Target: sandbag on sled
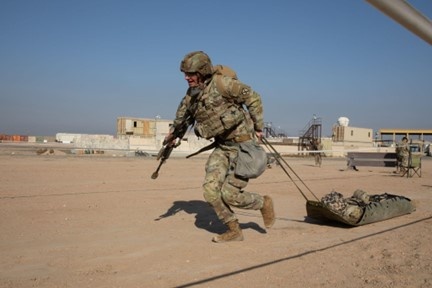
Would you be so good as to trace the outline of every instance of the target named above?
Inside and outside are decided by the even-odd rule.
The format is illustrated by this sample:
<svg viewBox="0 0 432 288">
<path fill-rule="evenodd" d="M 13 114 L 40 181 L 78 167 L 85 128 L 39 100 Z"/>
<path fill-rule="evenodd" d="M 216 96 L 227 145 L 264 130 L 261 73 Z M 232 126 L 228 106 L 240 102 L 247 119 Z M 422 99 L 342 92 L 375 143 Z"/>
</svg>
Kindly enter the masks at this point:
<svg viewBox="0 0 432 288">
<path fill-rule="evenodd" d="M 308 200 L 306 204 L 307 216 L 314 219 L 324 221 L 333 221 L 338 222 L 352 226 L 359 226 L 384 220 L 411 213 L 415 211 L 415 207 L 410 199 L 403 196 L 388 194 L 366 196 L 366 199 L 359 199 L 355 197 L 346 198 L 342 198 L 340 193 L 332 192 L 324 197 L 321 201 L 314 201 Z M 332 203 L 325 201 L 326 196 L 332 196 L 333 201 L 335 198 L 335 194 L 338 199 Z M 332 205 L 336 202 L 337 205 Z"/>
</svg>

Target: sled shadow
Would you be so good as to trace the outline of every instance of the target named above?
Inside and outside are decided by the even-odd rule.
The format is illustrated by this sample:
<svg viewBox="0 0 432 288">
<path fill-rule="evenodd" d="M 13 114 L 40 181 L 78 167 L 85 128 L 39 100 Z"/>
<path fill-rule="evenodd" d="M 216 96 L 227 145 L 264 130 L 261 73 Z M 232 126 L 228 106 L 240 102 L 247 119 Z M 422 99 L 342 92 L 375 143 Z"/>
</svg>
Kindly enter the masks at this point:
<svg viewBox="0 0 432 288">
<path fill-rule="evenodd" d="M 306 223 L 321 226 L 331 226 L 337 228 L 345 228 L 350 229 L 348 228 L 353 228 L 353 226 L 348 225 L 344 223 L 339 222 L 330 220 L 320 220 L 312 218 L 308 216 L 305 216 L 304 219 L 304 223 Z"/>
</svg>

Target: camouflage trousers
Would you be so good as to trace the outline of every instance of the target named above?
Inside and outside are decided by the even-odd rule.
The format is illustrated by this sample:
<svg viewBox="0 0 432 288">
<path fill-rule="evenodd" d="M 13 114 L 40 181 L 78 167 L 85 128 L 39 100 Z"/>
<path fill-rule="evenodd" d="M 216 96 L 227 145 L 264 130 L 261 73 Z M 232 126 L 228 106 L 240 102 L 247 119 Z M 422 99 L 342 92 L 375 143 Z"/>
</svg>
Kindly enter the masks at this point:
<svg viewBox="0 0 432 288">
<path fill-rule="evenodd" d="M 237 219 L 237 218 L 231 207 L 254 210 L 258 210 L 263 207 L 264 199 L 260 194 L 249 192 L 243 190 L 248 183 L 248 179 L 243 179 L 238 177 L 234 174 L 235 162 L 237 155 L 237 146 L 218 145 L 210 155 L 205 166 L 206 172 L 205 180 L 203 186 L 205 199 L 214 209 L 218 217 L 223 223 L 227 223 Z"/>
<path fill-rule="evenodd" d="M 401 153 L 402 154 L 397 155 L 397 158 L 399 167 L 404 168 L 408 167 L 409 163 L 408 164 L 409 160 L 409 154 L 405 154 Z"/>
</svg>

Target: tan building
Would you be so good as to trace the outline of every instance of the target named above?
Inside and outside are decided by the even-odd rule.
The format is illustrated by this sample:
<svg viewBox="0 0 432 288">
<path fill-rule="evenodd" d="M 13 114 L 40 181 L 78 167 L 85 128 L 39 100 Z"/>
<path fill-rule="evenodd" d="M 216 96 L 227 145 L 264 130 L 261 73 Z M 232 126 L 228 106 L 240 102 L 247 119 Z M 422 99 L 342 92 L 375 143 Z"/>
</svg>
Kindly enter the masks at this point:
<svg viewBox="0 0 432 288">
<path fill-rule="evenodd" d="M 342 123 L 342 125 L 337 125 L 333 126 L 332 131 L 332 135 L 331 150 L 333 156 L 345 156 L 347 152 L 352 151 L 367 151 L 388 152 L 387 150 L 383 151 L 380 149 L 389 149 L 393 152 L 394 148 L 385 148 L 377 147 L 374 141 L 373 129 L 368 128 L 364 128 L 354 127 L 348 126 L 348 123 Z"/>
<path fill-rule="evenodd" d="M 131 136 L 147 138 L 155 137 L 161 134 L 166 135 L 169 131 L 172 120 L 166 120 L 158 118 L 145 118 L 123 117 L 117 117 L 117 137 L 127 136 Z"/>
<path fill-rule="evenodd" d="M 373 129 L 367 128 L 362 128 L 338 125 L 333 127 L 332 136 L 333 143 L 334 142 L 350 142 L 367 143 L 371 143 L 372 145 L 373 139 Z"/>
<path fill-rule="evenodd" d="M 173 120 L 160 119 L 159 117 L 153 118 L 117 117 L 117 138 L 127 139 L 129 145 L 129 149 L 134 150 L 141 150 L 153 152 L 158 150 L 162 147 L 164 139 L 168 133 L 173 122 Z M 181 145 L 175 149 L 175 153 L 185 153 L 189 154 L 207 145 L 209 145 L 210 141 L 196 136 L 193 131 L 188 131 L 181 141 Z"/>
</svg>

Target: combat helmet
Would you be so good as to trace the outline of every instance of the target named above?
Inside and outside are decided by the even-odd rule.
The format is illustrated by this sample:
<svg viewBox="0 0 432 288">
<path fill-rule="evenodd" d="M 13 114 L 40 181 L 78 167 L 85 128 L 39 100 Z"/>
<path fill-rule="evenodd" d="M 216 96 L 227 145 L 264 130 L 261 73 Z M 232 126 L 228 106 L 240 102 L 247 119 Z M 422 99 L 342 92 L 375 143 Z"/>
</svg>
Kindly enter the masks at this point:
<svg viewBox="0 0 432 288">
<path fill-rule="evenodd" d="M 212 64 L 210 59 L 208 55 L 202 51 L 196 51 L 190 53 L 185 56 L 180 65 L 180 70 L 184 73 L 197 73 L 197 72 L 204 76 L 212 75 L 213 71 Z"/>
</svg>

